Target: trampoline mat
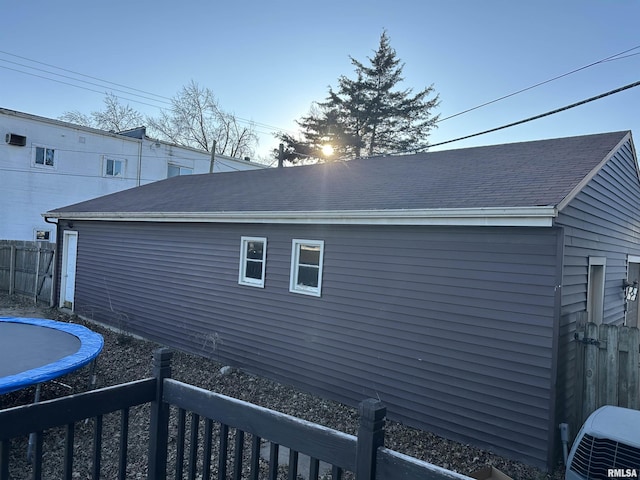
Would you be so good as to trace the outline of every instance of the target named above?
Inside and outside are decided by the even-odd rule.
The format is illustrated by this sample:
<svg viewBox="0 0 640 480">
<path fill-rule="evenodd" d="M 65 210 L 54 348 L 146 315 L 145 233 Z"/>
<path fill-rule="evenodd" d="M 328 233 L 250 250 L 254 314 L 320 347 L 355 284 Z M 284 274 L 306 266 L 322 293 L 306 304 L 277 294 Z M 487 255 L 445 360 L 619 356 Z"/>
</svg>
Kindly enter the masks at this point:
<svg viewBox="0 0 640 480">
<path fill-rule="evenodd" d="M 37 318 L 0 317 L 0 395 L 59 377 L 78 369 L 94 360 L 101 351 L 104 344 L 102 336 L 81 325 Z"/>
<path fill-rule="evenodd" d="M 81 345 L 80 339 L 72 334 L 51 328 L 21 323 L 5 322 L 0 322 L 0 377 L 12 375 L 53 363 L 78 351 Z"/>
</svg>

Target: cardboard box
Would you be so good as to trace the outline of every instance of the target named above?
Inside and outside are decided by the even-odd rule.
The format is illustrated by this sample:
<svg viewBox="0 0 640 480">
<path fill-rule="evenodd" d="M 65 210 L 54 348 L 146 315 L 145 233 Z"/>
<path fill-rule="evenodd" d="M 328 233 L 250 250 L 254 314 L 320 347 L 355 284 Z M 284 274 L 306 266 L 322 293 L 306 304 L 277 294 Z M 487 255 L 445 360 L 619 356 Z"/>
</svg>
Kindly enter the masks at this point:
<svg viewBox="0 0 640 480">
<path fill-rule="evenodd" d="M 470 478 L 471 477 L 477 480 L 513 480 L 513 479 L 501 471 L 492 466 L 486 466 L 470 474 Z"/>
</svg>

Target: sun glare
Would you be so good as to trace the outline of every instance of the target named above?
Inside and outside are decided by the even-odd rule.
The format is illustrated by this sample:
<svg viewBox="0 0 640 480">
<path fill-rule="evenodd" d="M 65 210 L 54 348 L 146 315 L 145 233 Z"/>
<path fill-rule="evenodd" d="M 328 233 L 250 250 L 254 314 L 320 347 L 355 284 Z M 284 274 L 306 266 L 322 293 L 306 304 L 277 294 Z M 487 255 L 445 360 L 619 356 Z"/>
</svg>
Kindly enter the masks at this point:
<svg viewBox="0 0 640 480">
<path fill-rule="evenodd" d="M 323 155 L 325 156 L 329 156 L 333 155 L 334 151 L 334 148 L 330 145 L 326 144 L 328 145 L 323 145 L 322 150 Z"/>
</svg>

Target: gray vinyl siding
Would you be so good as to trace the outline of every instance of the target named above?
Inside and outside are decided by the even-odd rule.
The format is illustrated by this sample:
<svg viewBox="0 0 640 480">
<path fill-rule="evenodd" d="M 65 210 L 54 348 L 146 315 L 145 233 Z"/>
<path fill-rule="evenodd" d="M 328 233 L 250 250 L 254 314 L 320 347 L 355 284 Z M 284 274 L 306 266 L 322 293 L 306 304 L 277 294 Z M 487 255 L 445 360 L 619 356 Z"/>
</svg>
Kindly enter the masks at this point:
<svg viewBox="0 0 640 480">
<path fill-rule="evenodd" d="M 559 354 L 558 385 L 562 387 L 558 393 L 558 422 L 570 422 L 574 435 L 579 427 L 572 415 L 574 402 L 575 344 L 574 338 L 576 313 L 586 311 L 588 266 L 589 256 L 606 258 L 605 277 L 605 290 L 603 323 L 622 324 L 624 317 L 624 307 L 622 285 L 627 275 L 627 255 L 640 255 L 640 185 L 631 144 L 627 141 L 612 157 L 597 174 L 562 211 L 555 224 L 563 227 L 565 234 L 565 257 L 563 269 L 562 309 L 559 344 Z"/>
<path fill-rule="evenodd" d="M 79 231 L 75 308 L 79 314 L 127 328 L 150 339 L 252 371 L 350 405 L 369 397 L 380 398 L 388 406 L 389 417 L 452 439 L 470 443 L 546 468 L 550 416 L 553 412 L 555 286 L 558 279 L 558 229 L 547 228 L 336 226 L 74 222 L 74 228 Z M 325 241 L 322 296 L 318 298 L 289 292 L 291 245 L 293 238 Z M 238 285 L 240 236 L 267 237 L 266 279 L 264 288 Z"/>
</svg>

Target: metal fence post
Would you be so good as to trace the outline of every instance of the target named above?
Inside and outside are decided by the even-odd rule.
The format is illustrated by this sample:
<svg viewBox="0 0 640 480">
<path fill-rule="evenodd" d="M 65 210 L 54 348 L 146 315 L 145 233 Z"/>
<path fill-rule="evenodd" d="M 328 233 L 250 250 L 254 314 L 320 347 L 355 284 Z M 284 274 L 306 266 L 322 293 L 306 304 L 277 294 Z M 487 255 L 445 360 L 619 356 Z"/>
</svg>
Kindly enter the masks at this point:
<svg viewBox="0 0 640 480">
<path fill-rule="evenodd" d="M 169 348 L 161 348 L 154 351 L 153 364 L 153 376 L 157 379 L 156 388 L 156 397 L 151 406 L 151 413 L 149 437 L 148 478 L 153 479 L 166 478 L 168 439 L 169 415 L 169 405 L 163 401 L 163 386 L 164 378 L 171 378 L 171 361 L 173 354 Z"/>
<path fill-rule="evenodd" d="M 377 452 L 378 448 L 384 446 L 384 426 L 386 414 L 386 409 L 379 400 L 373 399 L 367 399 L 359 404 L 359 410 L 360 420 L 357 438 L 356 469 L 356 480 L 374 480 L 376 476 L 376 472 Z"/>
</svg>

